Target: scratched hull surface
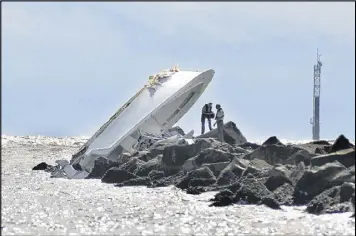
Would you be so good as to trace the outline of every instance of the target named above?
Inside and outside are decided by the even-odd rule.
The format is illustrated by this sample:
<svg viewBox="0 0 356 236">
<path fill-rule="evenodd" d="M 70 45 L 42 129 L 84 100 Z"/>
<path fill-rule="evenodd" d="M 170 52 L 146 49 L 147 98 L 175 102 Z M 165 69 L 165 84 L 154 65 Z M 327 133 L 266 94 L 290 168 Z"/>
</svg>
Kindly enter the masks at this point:
<svg viewBox="0 0 356 236">
<path fill-rule="evenodd" d="M 352 213 L 316 216 L 303 213 L 303 208 L 295 208 L 285 207 L 283 211 L 275 211 L 262 206 L 234 206 L 215 208 L 208 207 L 208 200 L 214 193 L 208 193 L 198 196 L 188 195 L 173 187 L 151 189 L 139 187 L 116 188 L 111 185 L 102 183 L 98 180 L 79 180 L 51 179 L 47 173 L 41 171 L 37 172 L 31 170 L 33 166 L 43 161 L 53 165 L 55 160 L 69 157 L 87 140 L 78 138 L 20 137 L 2 136 L 2 235 L 9 235 L 40 234 L 47 235 L 90 234 L 105 235 L 115 234 L 126 235 L 190 235 L 194 234 L 219 235 L 237 235 L 242 234 L 265 235 L 279 234 L 302 235 L 355 235 L 355 219 L 350 217 Z"/>
<path fill-rule="evenodd" d="M 150 113 L 172 95 L 190 81 L 196 76 L 200 74 L 199 72 L 187 72 L 178 72 L 172 75 L 171 74 L 172 78 L 166 82 L 161 85 L 153 95 L 149 89 L 144 89 L 137 97 L 108 127 L 99 137 L 94 140 L 87 152 L 93 149 L 105 147 L 109 147 L 122 137 L 141 120 Z"/>
</svg>

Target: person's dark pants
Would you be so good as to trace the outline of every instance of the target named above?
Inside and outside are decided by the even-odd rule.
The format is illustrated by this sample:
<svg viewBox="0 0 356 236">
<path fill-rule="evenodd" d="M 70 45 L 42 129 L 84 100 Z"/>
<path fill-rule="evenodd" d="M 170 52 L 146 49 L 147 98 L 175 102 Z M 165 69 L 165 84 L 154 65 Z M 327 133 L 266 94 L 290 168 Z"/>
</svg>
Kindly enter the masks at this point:
<svg viewBox="0 0 356 236">
<path fill-rule="evenodd" d="M 201 134 L 204 134 L 205 132 L 205 119 L 206 119 L 208 120 L 209 130 L 212 130 L 211 123 L 211 118 L 209 116 L 202 114 L 201 119 L 201 126 L 202 124 L 201 129 Z"/>
</svg>

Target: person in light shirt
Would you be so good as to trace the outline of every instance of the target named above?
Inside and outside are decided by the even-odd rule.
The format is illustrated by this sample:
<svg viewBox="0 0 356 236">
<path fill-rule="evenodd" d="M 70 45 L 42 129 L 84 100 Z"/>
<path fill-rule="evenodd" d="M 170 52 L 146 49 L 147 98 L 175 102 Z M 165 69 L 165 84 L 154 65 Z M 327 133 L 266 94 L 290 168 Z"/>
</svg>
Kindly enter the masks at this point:
<svg viewBox="0 0 356 236">
<path fill-rule="evenodd" d="M 218 137 L 221 142 L 225 141 L 224 140 L 223 129 L 224 125 L 223 120 L 224 116 L 224 112 L 220 105 L 221 104 L 216 104 L 216 107 L 217 111 L 215 117 L 216 123 L 215 121 L 214 126 L 217 125 Z"/>
</svg>

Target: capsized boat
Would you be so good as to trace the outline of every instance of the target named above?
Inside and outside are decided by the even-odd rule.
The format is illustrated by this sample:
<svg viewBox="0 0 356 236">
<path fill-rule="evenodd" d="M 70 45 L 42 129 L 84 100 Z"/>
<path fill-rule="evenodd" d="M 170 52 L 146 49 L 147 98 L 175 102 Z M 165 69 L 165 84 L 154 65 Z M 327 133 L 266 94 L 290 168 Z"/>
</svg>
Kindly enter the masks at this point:
<svg viewBox="0 0 356 236">
<path fill-rule="evenodd" d="M 171 69 L 162 71 L 150 77 L 147 83 L 131 98 L 81 147 L 77 153 L 73 155 L 70 164 L 74 164 L 79 163 L 83 170 L 89 173 L 94 166 L 95 159 L 101 156 L 114 161 L 123 153 L 128 153 L 133 154 L 142 148 L 143 143 L 147 144 L 146 147 L 154 144 L 154 136 L 160 136 L 165 139 L 165 133 L 169 129 L 183 117 L 199 98 L 211 81 L 215 73 L 212 69 L 203 71 L 181 70 L 176 66 Z M 152 134 L 151 138 L 147 138 L 147 134 Z"/>
</svg>

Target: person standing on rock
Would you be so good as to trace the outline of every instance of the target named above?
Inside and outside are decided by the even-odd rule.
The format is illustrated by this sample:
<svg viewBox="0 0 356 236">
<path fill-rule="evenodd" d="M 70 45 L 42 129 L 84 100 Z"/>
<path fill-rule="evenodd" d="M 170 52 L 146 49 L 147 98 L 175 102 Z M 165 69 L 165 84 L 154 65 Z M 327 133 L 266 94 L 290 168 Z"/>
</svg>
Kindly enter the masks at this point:
<svg viewBox="0 0 356 236">
<path fill-rule="evenodd" d="M 221 142 L 225 141 L 224 140 L 223 130 L 224 126 L 223 121 L 224 116 L 224 112 L 220 105 L 218 104 L 216 104 L 216 108 L 217 110 L 215 118 L 216 122 L 214 123 L 214 127 L 217 124 L 218 137 Z"/>
<path fill-rule="evenodd" d="M 204 134 L 205 132 L 205 119 L 209 120 L 208 121 L 210 131 L 211 129 L 212 131 L 211 123 L 211 119 L 214 118 L 214 114 L 212 110 L 212 103 L 207 103 L 209 104 L 205 104 L 202 109 L 201 122 L 202 125 L 201 130 L 201 134 Z"/>
</svg>

